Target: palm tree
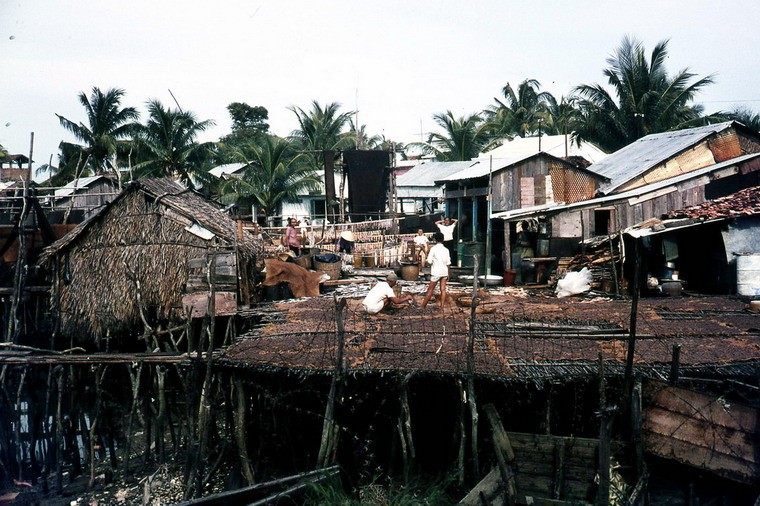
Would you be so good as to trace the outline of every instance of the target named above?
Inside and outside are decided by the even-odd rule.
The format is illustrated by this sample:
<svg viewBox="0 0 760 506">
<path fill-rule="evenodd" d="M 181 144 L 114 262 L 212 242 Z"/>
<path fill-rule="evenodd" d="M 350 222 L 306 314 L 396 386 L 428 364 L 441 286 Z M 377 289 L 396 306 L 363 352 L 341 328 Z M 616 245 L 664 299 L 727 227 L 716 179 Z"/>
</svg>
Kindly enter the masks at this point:
<svg viewBox="0 0 760 506">
<path fill-rule="evenodd" d="M 508 82 L 502 90 L 505 100 L 495 99 L 496 105 L 488 108 L 486 114 L 489 124 L 489 128 L 493 137 L 517 136 L 524 137 L 538 131 L 542 122 L 547 120 L 547 104 L 556 103 L 556 99 L 548 92 L 540 92 L 540 82 L 534 79 L 526 79 L 518 85 L 517 93 Z"/>
<path fill-rule="evenodd" d="M 634 38 L 625 37 L 613 55 L 606 60 L 610 66 L 603 71 L 614 97 L 602 86 L 597 84 L 577 86 L 574 91 L 579 97 L 580 118 L 576 130 L 576 140 L 591 141 L 607 151 L 614 151 L 648 134 L 691 127 L 704 122 L 702 107 L 691 103 L 696 93 L 706 86 L 713 83 L 713 77 L 709 76 L 692 81 L 695 75 L 684 69 L 671 78 L 666 71 L 664 64 L 667 54 L 668 39 L 656 44 L 648 60 L 642 43 Z"/>
<path fill-rule="evenodd" d="M 735 120 L 750 128 L 756 132 L 760 131 L 760 115 L 749 108 L 745 107 L 737 107 L 727 114 L 726 113 L 726 118 Z"/>
<path fill-rule="evenodd" d="M 231 177 L 222 183 L 220 190 L 222 202 L 228 204 L 249 205 L 254 203 L 262 209 L 268 217 L 276 214 L 281 203 L 285 200 L 292 200 L 305 191 L 316 190 L 322 182 L 315 171 L 307 162 L 306 154 L 297 152 L 291 141 L 270 136 L 261 145 L 250 144 L 238 151 L 238 161 L 247 164 L 241 177 Z"/>
<path fill-rule="evenodd" d="M 558 103 L 553 96 L 546 102 L 546 111 L 541 129 L 542 133 L 549 135 L 563 135 L 568 134 L 574 131 L 576 123 L 580 117 L 580 113 L 576 105 L 576 101 L 574 97 L 567 98 L 563 96 Z"/>
<path fill-rule="evenodd" d="M 374 135 L 370 136 L 366 131 L 366 125 L 361 125 L 358 129 L 352 117 L 349 120 L 349 131 L 343 134 L 347 141 L 347 149 L 368 149 L 370 150 L 381 149 L 382 137 L 378 135 Z"/>
<path fill-rule="evenodd" d="M 294 106 L 289 109 L 297 116 L 300 128 L 293 132 L 292 136 L 308 154 L 312 167 L 316 169 L 322 166 L 321 152 L 327 150 L 337 150 L 351 146 L 351 139 L 343 134 L 343 129 L 350 120 L 353 112 L 339 112 L 340 104 L 336 102 L 330 103 L 323 107 L 316 101 L 312 101 L 312 110 L 307 112 L 300 108 Z"/>
<path fill-rule="evenodd" d="M 425 154 L 434 154 L 439 161 L 466 161 L 478 156 L 490 139 L 487 124 L 482 121 L 481 117 L 477 114 L 455 118 L 450 110 L 443 113 L 438 113 L 433 116 L 434 121 L 443 129 L 445 133 L 430 133 L 427 143 L 411 143 L 415 146 L 421 148 Z"/>
<path fill-rule="evenodd" d="M 79 95 L 79 100 L 86 110 L 87 124 L 77 123 L 57 114 L 61 125 L 75 136 L 83 144 L 62 143 L 61 150 L 65 144 L 73 147 L 64 149 L 69 151 L 74 150 L 78 151 L 83 156 L 77 156 L 87 167 L 77 167 L 75 173 L 86 172 L 101 174 L 107 170 L 118 171 L 113 161 L 116 156 L 124 152 L 129 144 L 129 140 L 134 132 L 139 115 L 136 109 L 132 107 L 120 108 L 121 100 L 125 92 L 121 89 L 112 88 L 102 92 L 98 87 L 93 87 L 90 98 L 83 91 Z"/>
<path fill-rule="evenodd" d="M 195 138 L 215 123 L 211 120 L 198 121 L 193 113 L 176 109 L 166 108 L 157 100 L 148 101 L 149 118 L 146 125 L 140 127 L 136 140 L 138 145 L 137 162 L 133 167 L 136 177 L 168 177 L 177 178 L 191 188 L 195 188 L 195 182 L 204 183 L 210 181 L 207 162 L 213 152 L 214 146 L 212 142 L 198 143 Z"/>
</svg>

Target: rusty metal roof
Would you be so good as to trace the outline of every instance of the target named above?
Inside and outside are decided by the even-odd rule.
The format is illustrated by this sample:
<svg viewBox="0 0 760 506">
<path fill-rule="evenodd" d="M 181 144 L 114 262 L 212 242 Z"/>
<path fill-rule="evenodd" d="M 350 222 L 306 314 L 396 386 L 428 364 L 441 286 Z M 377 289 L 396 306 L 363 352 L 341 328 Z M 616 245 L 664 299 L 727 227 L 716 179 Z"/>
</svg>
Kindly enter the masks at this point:
<svg viewBox="0 0 760 506">
<path fill-rule="evenodd" d="M 760 214 L 760 186 L 748 188 L 727 196 L 708 201 L 698 205 L 674 211 L 667 214 L 668 218 L 687 218 L 703 220 L 710 220 L 728 218 L 733 218 Z"/>
<path fill-rule="evenodd" d="M 712 135 L 732 127 L 735 123 L 730 121 L 701 127 L 648 135 L 609 155 L 599 162 L 589 166 L 589 170 L 596 173 L 609 178 L 609 182 L 600 186 L 600 191 L 606 195 L 625 183 Z"/>
</svg>

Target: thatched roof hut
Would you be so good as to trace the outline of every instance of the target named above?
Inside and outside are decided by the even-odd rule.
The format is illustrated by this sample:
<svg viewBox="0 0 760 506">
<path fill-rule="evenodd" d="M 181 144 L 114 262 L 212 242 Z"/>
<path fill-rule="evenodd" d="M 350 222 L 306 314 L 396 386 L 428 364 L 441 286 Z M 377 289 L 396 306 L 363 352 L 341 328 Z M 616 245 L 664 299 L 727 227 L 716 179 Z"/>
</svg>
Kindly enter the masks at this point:
<svg viewBox="0 0 760 506">
<path fill-rule="evenodd" d="M 50 301 L 60 314 L 61 332 L 82 339 L 129 333 L 142 328 L 144 316 L 151 325 L 181 320 L 191 304 L 194 316 L 205 314 L 205 307 L 198 311 L 198 305 L 208 304 L 208 262 L 217 267 L 211 279 L 216 293 L 216 314 L 229 314 L 236 309 L 238 301 L 246 299 L 249 293 L 249 274 L 256 256 L 261 250 L 261 244 L 237 227 L 235 222 L 216 204 L 168 179 L 147 179 L 133 182 L 110 203 L 44 251 L 39 263 L 48 268 L 54 278 Z"/>
</svg>

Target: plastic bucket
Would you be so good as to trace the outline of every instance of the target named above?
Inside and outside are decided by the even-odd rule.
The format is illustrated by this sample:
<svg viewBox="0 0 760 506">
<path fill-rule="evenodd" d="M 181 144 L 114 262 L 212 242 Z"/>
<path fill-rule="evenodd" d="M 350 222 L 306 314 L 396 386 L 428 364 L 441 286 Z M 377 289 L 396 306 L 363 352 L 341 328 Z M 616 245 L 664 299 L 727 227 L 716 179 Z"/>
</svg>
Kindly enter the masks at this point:
<svg viewBox="0 0 760 506">
<path fill-rule="evenodd" d="M 516 278 L 516 270 L 510 269 L 508 269 L 504 271 L 503 282 L 503 286 L 513 286 L 515 282 Z"/>
</svg>

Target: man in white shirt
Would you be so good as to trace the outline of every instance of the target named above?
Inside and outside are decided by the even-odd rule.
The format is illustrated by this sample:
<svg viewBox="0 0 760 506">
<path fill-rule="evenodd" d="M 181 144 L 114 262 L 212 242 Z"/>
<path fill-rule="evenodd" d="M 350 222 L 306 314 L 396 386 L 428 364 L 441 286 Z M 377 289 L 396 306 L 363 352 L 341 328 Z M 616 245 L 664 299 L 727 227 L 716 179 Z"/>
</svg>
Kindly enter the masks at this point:
<svg viewBox="0 0 760 506">
<path fill-rule="evenodd" d="M 372 288 L 363 301 L 363 307 L 366 312 L 370 314 L 377 314 L 392 303 L 399 305 L 414 299 L 410 294 L 402 294 L 397 297 L 392 288 L 397 284 L 398 279 L 395 273 L 391 273 L 387 275 L 386 280 L 378 283 Z"/>
<path fill-rule="evenodd" d="M 440 231 L 433 235 L 436 243 L 430 250 L 426 263 L 431 264 L 430 280 L 426 294 L 420 308 L 424 309 L 432 297 L 436 284 L 440 283 L 441 296 L 440 303 L 442 312 L 444 311 L 446 300 L 446 287 L 448 276 L 448 267 L 451 263 L 449 250 L 444 246 L 443 235 Z"/>
<path fill-rule="evenodd" d="M 443 244 L 448 249 L 451 257 L 455 254 L 454 231 L 458 222 L 458 219 L 452 219 L 448 217 L 444 217 L 444 219 L 435 222 L 439 230 L 443 235 Z"/>
</svg>

